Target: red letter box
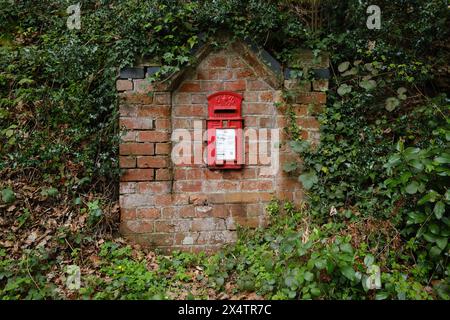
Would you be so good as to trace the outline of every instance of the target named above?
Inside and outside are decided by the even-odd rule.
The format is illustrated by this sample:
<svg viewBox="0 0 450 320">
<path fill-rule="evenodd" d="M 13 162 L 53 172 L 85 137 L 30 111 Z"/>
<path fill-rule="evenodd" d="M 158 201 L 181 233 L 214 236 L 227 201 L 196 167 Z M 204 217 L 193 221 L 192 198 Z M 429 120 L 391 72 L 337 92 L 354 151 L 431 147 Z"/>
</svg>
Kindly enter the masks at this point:
<svg viewBox="0 0 450 320">
<path fill-rule="evenodd" d="M 218 92 L 208 97 L 208 109 L 207 130 L 208 134 L 207 159 L 207 164 L 210 169 L 238 169 L 243 167 L 243 148 L 242 143 L 243 119 L 241 116 L 241 105 L 243 98 L 240 94 L 229 92 Z"/>
</svg>

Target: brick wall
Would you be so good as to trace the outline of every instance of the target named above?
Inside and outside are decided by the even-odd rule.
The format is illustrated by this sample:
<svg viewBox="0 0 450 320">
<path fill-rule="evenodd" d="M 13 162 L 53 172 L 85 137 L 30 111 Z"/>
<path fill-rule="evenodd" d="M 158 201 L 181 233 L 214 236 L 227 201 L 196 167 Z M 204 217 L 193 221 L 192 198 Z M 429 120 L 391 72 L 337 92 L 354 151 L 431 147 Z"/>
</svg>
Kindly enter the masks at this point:
<svg viewBox="0 0 450 320">
<path fill-rule="evenodd" d="M 246 163 L 242 170 L 211 170 L 203 163 L 174 165 L 171 156 L 172 147 L 178 142 L 176 132 L 180 129 L 188 130 L 194 138 L 194 123 L 205 128 L 208 108 L 207 96 L 218 91 L 232 91 L 244 95 L 242 113 L 245 128 L 262 129 L 279 129 L 282 142 L 287 139 L 283 129 L 287 123 L 283 110 L 274 104 L 282 101 L 282 86 L 294 89 L 296 93 L 293 102 L 298 124 L 305 128 L 304 137 L 314 141 L 318 139 L 319 124 L 314 116 L 324 105 L 327 96 L 322 91 L 327 85 L 326 81 L 316 81 L 305 86 L 290 80 L 277 79 L 275 74 L 271 77 L 263 62 L 242 43 L 217 52 L 204 51 L 197 66 L 180 74 L 179 79 L 171 81 L 174 85 L 152 86 L 144 79 L 121 79 L 117 81 L 117 88 L 120 93 L 120 124 L 123 130 L 122 142 L 120 146 L 120 165 L 123 171 L 120 184 L 121 230 L 124 235 L 139 243 L 165 249 L 179 249 L 193 251 L 205 251 L 214 250 L 224 244 L 233 242 L 236 238 L 236 226 L 262 227 L 266 224 L 265 206 L 274 197 L 300 202 L 303 197 L 301 185 L 296 178 L 283 172 L 281 168 L 285 160 L 301 161 L 283 142 L 280 149 L 280 169 L 273 174 L 268 173 L 266 163 L 249 163 L 250 155 L 255 150 L 250 147 L 253 138 L 247 139 L 245 155 Z M 205 137 L 199 136 L 193 141 L 192 150 L 200 150 L 206 147 Z"/>
</svg>

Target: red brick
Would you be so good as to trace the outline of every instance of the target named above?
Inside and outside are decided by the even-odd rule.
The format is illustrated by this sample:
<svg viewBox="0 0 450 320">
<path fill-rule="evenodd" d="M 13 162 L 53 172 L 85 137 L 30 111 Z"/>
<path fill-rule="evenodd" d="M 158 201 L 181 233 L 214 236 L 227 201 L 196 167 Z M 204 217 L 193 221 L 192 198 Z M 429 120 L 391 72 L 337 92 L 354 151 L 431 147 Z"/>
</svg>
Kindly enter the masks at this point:
<svg viewBox="0 0 450 320">
<path fill-rule="evenodd" d="M 121 157 L 123 156 L 119 157 L 119 162 L 120 168 L 135 168 L 136 166 L 136 158 L 134 157 Z"/>
<path fill-rule="evenodd" d="M 152 143 L 123 143 L 119 145 L 119 151 L 120 155 L 153 155 L 154 153 L 154 144 Z"/>
<path fill-rule="evenodd" d="M 203 179 L 203 170 L 199 168 L 191 168 L 185 171 L 186 175 L 185 179 L 188 180 L 198 180 Z"/>
<path fill-rule="evenodd" d="M 175 226 L 173 222 L 171 221 L 155 221 L 155 232 L 166 233 L 170 233 L 175 231 Z"/>
<path fill-rule="evenodd" d="M 176 207 L 163 207 L 162 209 L 162 213 L 161 217 L 164 219 L 172 219 L 178 217 L 178 208 Z"/>
<path fill-rule="evenodd" d="M 119 108 L 119 113 L 120 117 L 135 117 L 137 116 L 138 108 L 136 105 L 120 105 Z"/>
<path fill-rule="evenodd" d="M 142 156 L 137 158 L 137 166 L 140 168 L 163 168 L 168 167 L 169 163 L 169 161 L 168 157 L 160 156 Z"/>
<path fill-rule="evenodd" d="M 296 102 L 302 104 L 325 104 L 326 102 L 326 94 L 323 92 L 310 92 L 308 93 L 299 93 L 296 99 Z"/>
<path fill-rule="evenodd" d="M 320 125 L 317 119 L 316 119 L 312 117 L 307 117 L 303 118 L 298 118 L 297 120 L 297 124 L 302 127 L 304 128 L 313 129 L 319 129 Z"/>
<path fill-rule="evenodd" d="M 206 116 L 207 112 L 207 110 L 205 106 L 201 105 L 179 105 L 174 107 L 174 114 L 175 116 L 186 117 L 202 117 Z"/>
<path fill-rule="evenodd" d="M 223 218 L 225 218 L 229 216 L 229 213 L 225 205 L 214 205 L 211 213 L 212 217 Z"/>
<path fill-rule="evenodd" d="M 214 81 L 202 81 L 201 84 L 201 91 L 219 91 L 224 90 L 224 86 L 222 82 Z"/>
<path fill-rule="evenodd" d="M 191 218 L 196 216 L 195 207 L 192 205 L 188 205 L 190 206 L 184 206 L 180 208 L 178 213 L 180 218 Z"/>
<path fill-rule="evenodd" d="M 248 114 L 255 114 L 268 115 L 272 113 L 273 109 L 273 108 L 270 104 L 260 103 L 248 103 L 244 105 L 244 111 Z"/>
<path fill-rule="evenodd" d="M 166 155 L 170 154 L 171 150 L 171 144 L 169 143 L 156 143 L 155 148 L 155 154 L 161 155 L 160 154 Z"/>
<path fill-rule="evenodd" d="M 121 141 L 126 142 L 134 142 L 136 139 L 136 132 L 132 131 L 126 131 L 121 133 Z"/>
<path fill-rule="evenodd" d="M 238 80 L 236 81 L 225 82 L 224 85 L 224 90 L 231 91 L 245 91 L 246 89 L 246 81 L 244 80 Z"/>
<path fill-rule="evenodd" d="M 196 82 L 185 82 L 180 86 L 179 91 L 180 92 L 197 92 L 201 91 L 200 83 Z"/>
<path fill-rule="evenodd" d="M 138 208 L 136 212 L 136 215 L 138 219 L 156 219 L 160 218 L 160 209 L 158 208 Z"/>
<path fill-rule="evenodd" d="M 174 96 L 174 103 L 177 104 L 190 104 L 191 102 L 191 93 L 180 93 L 176 92 Z"/>
<path fill-rule="evenodd" d="M 121 93 L 120 92 L 119 96 L 122 101 L 126 103 L 133 104 L 150 105 L 153 101 L 153 97 L 143 93 L 136 93 L 129 91 Z"/>
<path fill-rule="evenodd" d="M 193 129 L 192 120 L 190 119 L 178 119 L 176 118 L 172 120 L 173 128 L 174 128 Z M 176 111 L 176 108 L 175 109 Z"/>
<path fill-rule="evenodd" d="M 255 74 L 251 69 L 247 68 L 244 69 L 236 70 L 235 74 L 236 72 L 235 78 L 238 79 L 251 77 L 256 75 Z"/>
<path fill-rule="evenodd" d="M 138 132 L 137 139 L 138 141 L 143 142 L 166 142 L 170 140 L 170 134 L 166 132 L 156 131 L 140 131 L 142 132 Z"/>
<path fill-rule="evenodd" d="M 154 174 L 154 170 L 152 169 L 126 169 L 121 177 L 121 181 L 144 181 L 153 180 Z"/>
<path fill-rule="evenodd" d="M 217 56 L 218 57 L 213 57 L 209 62 L 209 67 L 214 68 L 219 68 L 226 67 L 227 65 L 227 60 L 225 57 Z"/>
<path fill-rule="evenodd" d="M 206 94 L 192 94 L 191 101 L 187 103 L 198 104 L 203 104 L 207 103 L 207 99 Z"/>
<path fill-rule="evenodd" d="M 155 128 L 158 130 L 167 130 L 171 128 L 171 123 L 170 119 L 159 119 L 155 120 Z"/>
<path fill-rule="evenodd" d="M 171 114 L 171 107 L 168 105 L 150 105 L 146 106 L 140 106 L 137 110 L 137 116 L 140 117 L 154 117 L 155 119 L 162 118 L 169 118 Z"/>
<path fill-rule="evenodd" d="M 247 88 L 248 90 L 261 91 L 266 90 L 270 90 L 271 88 L 265 81 L 261 80 L 252 80 L 247 82 Z"/>
<path fill-rule="evenodd" d="M 171 97 L 170 93 L 156 93 L 154 97 L 154 103 L 161 105 L 169 105 L 171 102 Z"/>
<path fill-rule="evenodd" d="M 170 171 L 169 169 L 156 169 L 156 175 L 155 180 L 162 181 L 164 181 L 171 180 L 171 176 Z"/>
<path fill-rule="evenodd" d="M 259 101 L 264 102 L 273 102 L 273 93 L 270 91 L 266 91 L 268 92 L 261 92 L 259 95 Z"/>
<path fill-rule="evenodd" d="M 121 208 L 120 211 L 121 221 L 128 220 L 132 220 L 136 219 L 136 209 L 129 209 Z"/>
<path fill-rule="evenodd" d="M 140 129 L 142 130 L 153 129 L 153 122 L 154 122 L 153 118 L 142 117 L 138 117 L 126 118 L 121 117 L 119 121 L 119 123 L 121 127 L 125 127 L 127 129 Z"/>
<path fill-rule="evenodd" d="M 117 91 L 124 91 L 133 90 L 133 82 L 129 80 L 118 80 L 117 79 L 116 86 Z"/>
</svg>

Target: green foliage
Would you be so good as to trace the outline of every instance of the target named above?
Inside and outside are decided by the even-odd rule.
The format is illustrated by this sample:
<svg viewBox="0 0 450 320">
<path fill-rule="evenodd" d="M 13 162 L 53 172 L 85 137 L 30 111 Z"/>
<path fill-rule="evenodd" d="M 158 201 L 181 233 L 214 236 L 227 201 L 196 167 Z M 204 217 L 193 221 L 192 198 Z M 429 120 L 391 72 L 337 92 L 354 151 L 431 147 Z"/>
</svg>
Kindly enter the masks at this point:
<svg viewBox="0 0 450 320">
<path fill-rule="evenodd" d="M 270 228 L 255 231 L 245 230 L 241 236 L 236 246 L 211 257 L 208 262 L 206 271 L 213 286 L 220 291 L 230 279 L 235 279 L 239 291 L 254 291 L 258 294 L 271 299 L 384 299 L 388 298 L 401 299 L 431 299 L 431 295 L 425 291 L 421 281 L 425 278 L 408 277 L 399 270 L 393 256 L 385 264 L 378 280 L 373 272 L 381 269 L 375 264 L 376 258 L 367 251 L 367 246 L 364 242 L 356 248 L 352 245 L 351 236 L 345 234 L 346 224 L 328 223 L 321 226 L 312 224 L 306 211 L 297 211 L 287 203 L 282 211 L 279 204 L 273 203 L 269 206 L 272 218 Z M 370 286 L 372 276 L 375 282 L 380 287 Z"/>
</svg>

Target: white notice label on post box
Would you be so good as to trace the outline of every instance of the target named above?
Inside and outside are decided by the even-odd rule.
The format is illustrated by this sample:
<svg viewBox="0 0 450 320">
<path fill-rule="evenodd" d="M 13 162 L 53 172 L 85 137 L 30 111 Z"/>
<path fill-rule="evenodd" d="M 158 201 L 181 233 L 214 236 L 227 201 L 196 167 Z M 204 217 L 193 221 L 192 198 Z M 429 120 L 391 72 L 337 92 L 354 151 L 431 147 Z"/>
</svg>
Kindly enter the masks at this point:
<svg viewBox="0 0 450 320">
<path fill-rule="evenodd" d="M 216 129 L 216 159 L 224 161 L 229 160 L 236 160 L 236 148 L 235 129 Z"/>
</svg>

